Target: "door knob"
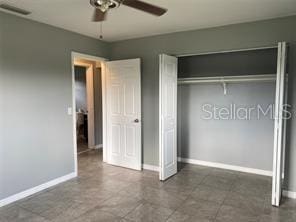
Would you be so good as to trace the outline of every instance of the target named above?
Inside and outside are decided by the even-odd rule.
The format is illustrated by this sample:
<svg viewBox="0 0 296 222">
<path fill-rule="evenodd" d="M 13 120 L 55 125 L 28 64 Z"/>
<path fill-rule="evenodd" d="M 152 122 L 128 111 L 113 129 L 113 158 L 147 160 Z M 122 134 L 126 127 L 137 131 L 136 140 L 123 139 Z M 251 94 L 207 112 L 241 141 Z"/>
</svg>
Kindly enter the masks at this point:
<svg viewBox="0 0 296 222">
<path fill-rule="evenodd" d="M 134 122 L 137 123 L 139 122 L 139 119 L 135 119 Z"/>
</svg>

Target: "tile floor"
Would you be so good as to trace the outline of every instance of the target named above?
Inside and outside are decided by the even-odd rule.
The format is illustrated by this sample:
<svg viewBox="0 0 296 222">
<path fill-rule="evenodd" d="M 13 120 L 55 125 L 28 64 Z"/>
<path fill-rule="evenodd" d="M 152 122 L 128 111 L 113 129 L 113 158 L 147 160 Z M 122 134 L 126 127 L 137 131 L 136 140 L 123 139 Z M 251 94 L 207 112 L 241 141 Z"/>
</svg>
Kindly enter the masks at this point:
<svg viewBox="0 0 296 222">
<path fill-rule="evenodd" d="M 148 171 L 138 172 L 101 163 L 102 155 L 97 151 L 90 151 L 79 156 L 79 177 L 20 201 L 0 209 L 0 222 L 7 222 L 62 222 L 86 222 L 113 221 L 130 222 L 134 221 L 177 222 L 181 221 L 210 222 L 296 222 L 296 200 L 285 199 L 280 209 L 271 207 L 270 202 L 271 182 L 270 178 L 248 174 L 229 171 L 193 165 L 181 165 L 179 173 L 164 183 L 158 181 L 158 173 Z"/>
<path fill-rule="evenodd" d="M 77 152 L 78 154 L 86 151 L 89 150 L 88 145 L 88 143 L 86 139 L 80 138 L 77 140 Z"/>
</svg>

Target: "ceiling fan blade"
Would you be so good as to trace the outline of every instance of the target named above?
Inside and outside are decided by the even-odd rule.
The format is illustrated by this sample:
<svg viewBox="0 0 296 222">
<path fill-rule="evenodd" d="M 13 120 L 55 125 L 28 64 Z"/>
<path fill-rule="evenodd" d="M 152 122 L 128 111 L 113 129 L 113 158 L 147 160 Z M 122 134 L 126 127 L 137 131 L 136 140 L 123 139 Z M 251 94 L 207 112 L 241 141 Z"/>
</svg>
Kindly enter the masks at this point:
<svg viewBox="0 0 296 222">
<path fill-rule="evenodd" d="M 145 2 L 138 0 L 123 0 L 121 3 L 121 4 L 137 9 L 154 15 L 159 16 L 160 16 L 166 13 L 167 11 L 167 9 L 162 8 Z"/>
<path fill-rule="evenodd" d="M 106 18 L 106 14 L 108 13 L 104 12 L 103 12 L 99 9 L 95 9 L 92 20 L 93 22 L 97 22 L 104 21 Z"/>
</svg>

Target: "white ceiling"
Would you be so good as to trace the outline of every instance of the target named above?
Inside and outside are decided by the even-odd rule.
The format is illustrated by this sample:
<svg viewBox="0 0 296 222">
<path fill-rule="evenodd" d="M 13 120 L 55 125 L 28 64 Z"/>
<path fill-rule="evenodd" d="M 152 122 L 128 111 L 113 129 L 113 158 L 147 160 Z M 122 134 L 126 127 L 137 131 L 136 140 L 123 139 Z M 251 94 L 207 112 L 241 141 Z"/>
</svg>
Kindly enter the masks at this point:
<svg viewBox="0 0 296 222">
<path fill-rule="evenodd" d="M 109 41 L 113 41 L 166 33 L 205 28 L 238 23 L 292 15 L 296 14 L 296 0 L 146 0 L 146 1 L 163 7 L 168 8 L 168 13 L 161 17 L 157 17 L 123 6 L 117 9 L 114 9 L 109 12 L 108 19 L 103 25 L 104 40 Z M 99 34 L 99 23 L 94 23 L 90 21 L 93 13 L 93 9 L 90 5 L 88 0 L 0 0 L 1 4 L 3 2 L 9 3 L 27 10 L 32 11 L 31 15 L 25 17 L 34 20 L 86 35 L 93 37 L 98 38 Z"/>
</svg>

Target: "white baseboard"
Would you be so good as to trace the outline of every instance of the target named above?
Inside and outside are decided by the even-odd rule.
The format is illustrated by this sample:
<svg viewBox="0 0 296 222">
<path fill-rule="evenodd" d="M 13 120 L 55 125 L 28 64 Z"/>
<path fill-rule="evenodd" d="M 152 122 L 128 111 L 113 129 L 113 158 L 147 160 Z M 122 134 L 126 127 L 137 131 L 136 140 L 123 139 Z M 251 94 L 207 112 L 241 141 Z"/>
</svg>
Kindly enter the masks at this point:
<svg viewBox="0 0 296 222">
<path fill-rule="evenodd" d="M 154 165 L 142 164 L 142 167 L 143 169 L 152 171 L 159 172 L 159 167 Z"/>
<path fill-rule="evenodd" d="M 29 189 L 13 195 L 1 200 L 0 201 L 0 207 L 4 206 L 19 200 L 29 196 L 46 189 L 71 179 L 77 177 L 77 173 L 74 172 L 69 174 L 55 179 L 45 183 Z"/>
<path fill-rule="evenodd" d="M 103 144 L 100 144 L 96 145 L 93 147 L 91 148 L 96 149 L 102 149 L 103 148 Z"/>
<path fill-rule="evenodd" d="M 296 192 L 295 192 L 284 190 L 283 192 L 283 196 L 288 198 L 295 199 L 296 199 Z"/>
<path fill-rule="evenodd" d="M 273 176 L 272 171 L 267 171 L 258 169 L 242 167 L 233 165 L 224 164 L 212 162 L 190 159 L 178 157 L 178 161 L 186 163 L 194 164 L 199 165 L 205 166 L 218 168 L 230 170 L 242 172 L 255 174 L 267 176 Z"/>
</svg>

